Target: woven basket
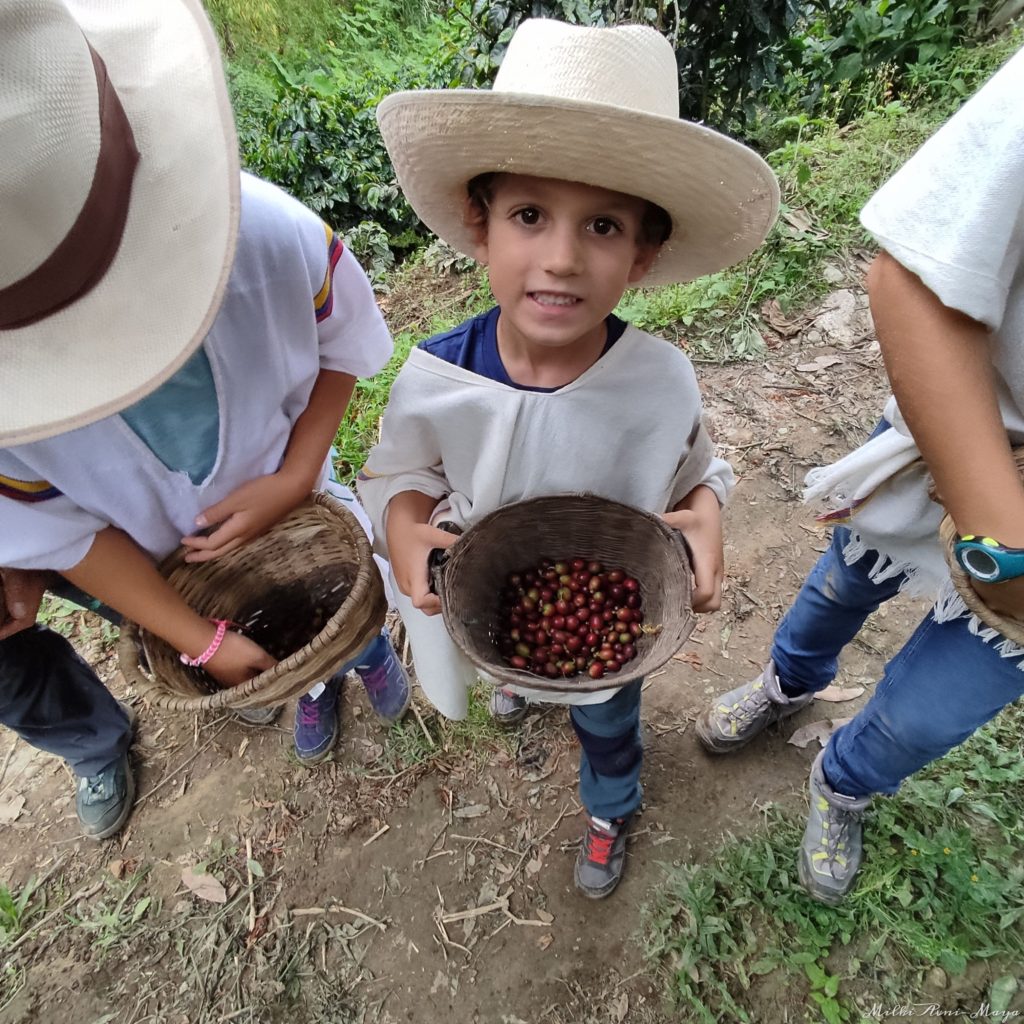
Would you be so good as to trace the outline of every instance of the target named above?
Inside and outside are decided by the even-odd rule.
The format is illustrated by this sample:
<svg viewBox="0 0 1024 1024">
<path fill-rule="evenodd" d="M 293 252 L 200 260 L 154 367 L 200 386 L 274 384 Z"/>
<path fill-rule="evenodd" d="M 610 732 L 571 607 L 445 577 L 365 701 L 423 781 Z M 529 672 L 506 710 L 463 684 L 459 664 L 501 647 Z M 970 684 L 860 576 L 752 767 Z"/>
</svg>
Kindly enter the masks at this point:
<svg viewBox="0 0 1024 1024">
<path fill-rule="evenodd" d="M 975 590 L 971 583 L 972 577 L 964 571 L 955 558 L 954 547 L 959 535 L 950 516 L 946 513 L 940 525 L 939 536 L 952 580 L 957 591 L 971 612 L 987 625 L 995 629 L 1003 636 L 1017 644 L 1024 645 L 1024 622 L 1005 616 L 989 607 Z M 1024 478 L 1024 447 L 1017 447 L 1013 453 L 1018 470 Z M 941 498 L 935 493 L 933 488 L 931 493 L 932 499 L 941 502 Z"/>
<path fill-rule="evenodd" d="M 280 661 L 271 669 L 236 687 L 221 689 L 205 671 L 181 664 L 178 652 L 161 639 L 131 623 L 123 624 L 117 653 L 124 677 L 150 702 L 169 709 L 185 711 L 273 706 L 308 690 L 364 648 L 383 627 L 388 604 L 367 537 L 355 517 L 335 497 L 319 492 L 262 536 L 211 562 L 185 563 L 183 547 L 167 558 L 159 570 L 195 611 L 204 616 L 229 619 L 244 626 L 246 634 Z M 139 664 L 140 645 L 150 669 L 145 673 Z"/>
<path fill-rule="evenodd" d="M 445 626 L 456 644 L 492 681 L 555 692 L 591 692 L 624 685 L 660 668 L 678 651 L 693 630 L 695 619 L 691 604 L 692 578 L 689 559 L 681 535 L 656 516 L 620 503 L 590 495 L 562 495 L 527 500 L 499 508 L 471 528 L 452 546 L 434 571 L 434 585 L 441 599 Z M 554 680 L 511 668 L 496 649 L 501 594 L 509 574 L 534 565 L 546 557 L 595 559 L 610 568 L 620 568 L 640 582 L 645 625 L 661 627 L 637 639 L 637 656 L 621 670 L 594 681 L 587 674 Z"/>
</svg>

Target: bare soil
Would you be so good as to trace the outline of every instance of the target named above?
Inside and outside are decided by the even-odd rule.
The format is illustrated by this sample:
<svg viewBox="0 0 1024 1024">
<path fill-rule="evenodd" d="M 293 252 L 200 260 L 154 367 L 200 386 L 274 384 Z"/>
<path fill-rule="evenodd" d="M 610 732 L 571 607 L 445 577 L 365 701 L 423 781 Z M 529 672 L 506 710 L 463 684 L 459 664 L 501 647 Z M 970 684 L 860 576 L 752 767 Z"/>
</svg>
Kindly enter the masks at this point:
<svg viewBox="0 0 1024 1024">
<path fill-rule="evenodd" d="M 743 835 L 758 825 L 758 808 L 771 801 L 799 807 L 815 743 L 803 750 L 786 742 L 798 724 L 853 714 L 922 612 L 922 605 L 898 599 L 874 618 L 843 658 L 839 684 L 866 686 L 864 697 L 841 705 L 821 702 L 756 745 L 726 759 L 711 758 L 697 744 L 691 722 L 713 696 L 755 675 L 763 666 L 773 629 L 827 539 L 798 499 L 805 470 L 847 452 L 870 430 L 885 395 L 884 377 L 860 290 L 844 289 L 792 323 L 776 310 L 765 361 L 699 368 L 712 432 L 741 479 L 726 516 L 728 581 L 722 611 L 703 618 L 691 641 L 644 692 L 645 806 L 633 827 L 626 877 L 613 898 L 593 904 L 573 892 L 572 865 L 583 821 L 576 794 L 575 745 L 563 709 L 538 710 L 507 740 L 445 727 L 421 701 L 422 726 L 410 715 L 401 737 L 406 748 L 418 743 L 418 763 L 374 717 L 357 685 L 345 691 L 342 738 L 332 762 L 309 770 L 290 758 L 290 708 L 277 726 L 255 731 L 228 717 L 195 718 L 144 706 L 125 687 L 109 657 L 102 664 L 113 690 L 142 712 L 133 758 L 141 798 L 123 835 L 102 845 L 78 839 L 71 778 L 62 763 L 5 735 L 0 738 L 0 804 L 24 796 L 20 817 L 0 828 L 0 879 L 13 889 L 49 872 L 46 908 L 0 977 L 0 1023 L 290 1022 L 446 1021 L 454 1024 L 678 1020 L 642 949 L 642 907 L 668 863 L 710 857 L 725 832 Z M 227 904 L 204 901 L 184 887 L 182 871 L 201 862 L 226 886 Z M 763 1020 L 803 1019 L 802 998 L 763 984 Z M 81 617 L 75 631 L 88 654 L 99 657 L 94 621 Z M 449 916 L 488 907 L 460 921 Z"/>
</svg>

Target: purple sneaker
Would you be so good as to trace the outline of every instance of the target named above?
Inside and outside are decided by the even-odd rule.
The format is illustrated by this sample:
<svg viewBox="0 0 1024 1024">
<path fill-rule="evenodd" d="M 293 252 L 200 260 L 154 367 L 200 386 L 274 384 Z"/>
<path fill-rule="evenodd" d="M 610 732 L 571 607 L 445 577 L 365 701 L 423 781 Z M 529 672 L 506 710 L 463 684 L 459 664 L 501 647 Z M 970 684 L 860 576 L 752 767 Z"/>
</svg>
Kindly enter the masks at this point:
<svg viewBox="0 0 1024 1024">
<path fill-rule="evenodd" d="M 362 651 L 353 667 L 365 687 L 371 705 L 378 716 L 388 723 L 395 723 L 405 714 L 410 702 L 410 684 L 408 676 L 387 634 L 383 632 Z"/>
<path fill-rule="evenodd" d="M 343 676 L 339 674 L 324 683 L 324 691 L 316 698 L 305 695 L 299 699 L 296 709 L 294 725 L 294 751 L 299 761 L 308 765 L 317 763 L 329 755 L 337 740 L 340 731 L 338 708 Z"/>
</svg>

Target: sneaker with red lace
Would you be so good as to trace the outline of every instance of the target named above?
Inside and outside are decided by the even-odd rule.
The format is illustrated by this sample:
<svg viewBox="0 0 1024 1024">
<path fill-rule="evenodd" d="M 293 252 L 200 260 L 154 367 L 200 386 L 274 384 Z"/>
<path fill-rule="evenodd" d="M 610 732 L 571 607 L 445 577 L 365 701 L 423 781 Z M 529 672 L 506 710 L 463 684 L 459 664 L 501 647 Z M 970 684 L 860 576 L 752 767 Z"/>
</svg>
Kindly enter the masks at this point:
<svg viewBox="0 0 1024 1024">
<path fill-rule="evenodd" d="M 326 758 L 331 752 L 337 740 L 340 730 L 338 711 L 339 698 L 344 676 L 340 674 L 314 688 L 315 696 L 305 695 L 297 702 L 294 724 L 294 752 L 299 761 L 306 765 L 314 764 Z"/>
<path fill-rule="evenodd" d="M 586 898 L 599 899 L 607 897 L 616 887 L 621 879 L 624 869 L 629 819 L 605 820 L 587 815 L 587 827 L 575 865 L 574 874 L 575 886 Z"/>
</svg>

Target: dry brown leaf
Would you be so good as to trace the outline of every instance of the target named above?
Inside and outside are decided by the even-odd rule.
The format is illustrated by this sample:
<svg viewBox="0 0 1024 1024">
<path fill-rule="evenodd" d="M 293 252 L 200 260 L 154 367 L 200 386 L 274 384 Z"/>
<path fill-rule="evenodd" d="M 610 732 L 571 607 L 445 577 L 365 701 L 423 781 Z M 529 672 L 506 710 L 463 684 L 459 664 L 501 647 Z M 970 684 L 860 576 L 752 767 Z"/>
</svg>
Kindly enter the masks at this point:
<svg viewBox="0 0 1024 1024">
<path fill-rule="evenodd" d="M 227 899 L 227 893 L 223 884 L 209 873 L 198 873 L 191 867 L 187 867 L 182 871 L 181 882 L 198 897 L 207 901 L 217 903 L 225 903 Z"/>
<path fill-rule="evenodd" d="M 624 1021 L 628 1013 L 629 1005 L 628 994 L 626 991 L 622 991 L 612 1004 L 612 1012 L 615 1020 L 619 1022 Z"/>
<path fill-rule="evenodd" d="M 554 917 L 550 912 L 541 909 L 534 912 L 537 919 L 549 924 L 554 921 Z"/>
<path fill-rule="evenodd" d="M 0 825 L 11 824 L 19 818 L 25 805 L 26 800 L 24 796 L 20 794 L 15 794 L 0 803 Z"/>
<path fill-rule="evenodd" d="M 815 699 L 831 702 L 843 702 L 855 699 L 864 693 L 864 686 L 858 686 L 845 688 L 834 685 L 831 685 L 815 693 Z"/>
<path fill-rule="evenodd" d="M 125 862 L 121 859 L 114 859 L 109 862 L 106 868 L 115 879 L 119 880 L 124 876 L 125 870 Z"/>
<path fill-rule="evenodd" d="M 834 731 L 851 720 L 847 717 L 813 722 L 796 730 L 787 741 L 788 743 L 804 749 L 816 739 L 823 749 L 826 745 L 829 738 Z"/>
<path fill-rule="evenodd" d="M 672 659 L 686 663 L 697 669 L 702 668 L 702 660 L 700 655 L 697 651 L 689 650 L 677 652 Z"/>
<path fill-rule="evenodd" d="M 490 806 L 486 804 L 474 804 L 456 809 L 453 813 L 454 817 L 460 819 L 468 819 L 480 817 L 488 814 L 490 810 Z"/>
<path fill-rule="evenodd" d="M 538 937 L 537 944 L 541 950 L 547 950 L 554 941 L 554 936 L 551 934 L 546 934 Z"/>
</svg>

